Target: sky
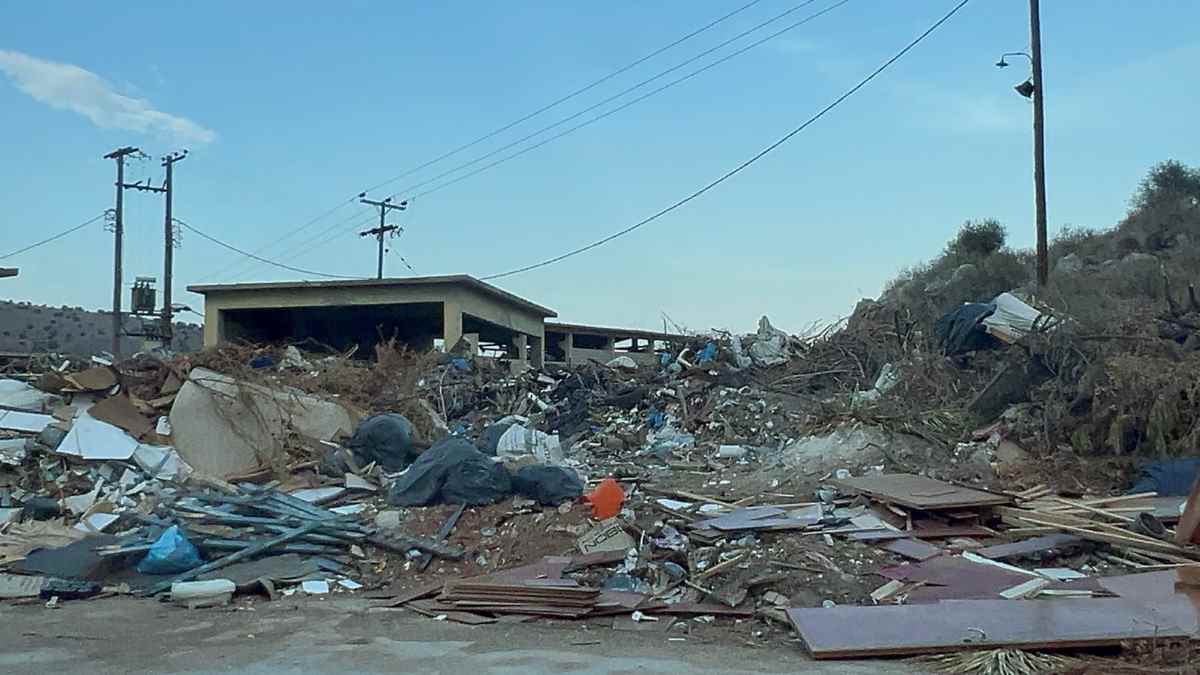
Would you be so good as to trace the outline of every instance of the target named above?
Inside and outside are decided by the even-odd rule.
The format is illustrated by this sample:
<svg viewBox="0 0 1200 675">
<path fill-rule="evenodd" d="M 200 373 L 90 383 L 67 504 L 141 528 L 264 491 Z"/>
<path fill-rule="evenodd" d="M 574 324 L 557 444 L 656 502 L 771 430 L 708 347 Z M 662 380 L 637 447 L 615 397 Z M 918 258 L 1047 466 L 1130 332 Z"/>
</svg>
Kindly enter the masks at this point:
<svg viewBox="0 0 1200 675">
<path fill-rule="evenodd" d="M 190 155 L 175 166 L 174 216 L 213 238 L 297 268 L 334 275 L 372 276 L 376 244 L 357 235 L 378 218 L 354 196 L 416 198 L 387 221 L 405 228 L 386 254 L 388 275 L 495 274 L 550 258 L 624 229 L 695 191 L 783 136 L 849 89 L 948 11 L 956 0 L 853 0 L 698 75 L 554 141 L 426 195 L 421 193 L 598 115 L 836 3 L 818 0 L 680 69 L 677 65 L 799 4 L 801 0 L 762 0 L 625 72 L 447 159 L 410 171 L 582 88 L 745 5 L 750 0 L 664 0 L 606 3 L 561 0 L 331 3 L 231 2 L 80 3 L 51 1 L 0 5 L 0 256 L 94 218 L 114 206 L 114 162 L 101 157 L 121 145 L 139 146 L 150 158 L 129 163 L 126 179 L 162 182 L 161 156 L 185 148 Z M 654 329 L 668 319 L 681 329 L 753 331 L 760 315 L 793 333 L 845 317 L 861 297 L 875 297 L 898 271 L 934 256 L 965 220 L 994 217 L 1006 225 L 1015 246 L 1033 245 L 1031 104 L 1011 89 L 1028 75 L 1023 57 L 1001 70 L 994 65 L 1002 53 L 1029 50 L 1028 4 L 1020 0 L 975 0 L 887 71 L 788 142 L 713 190 L 628 235 L 556 264 L 495 281 L 500 287 L 557 310 L 562 320 Z M 1042 4 L 1049 229 L 1111 226 L 1125 214 L 1136 183 L 1154 163 L 1170 158 L 1200 166 L 1200 35 L 1200 2 L 1173 0 L 1134 3 L 1058 0 Z M 99 221 L 51 243 L 0 261 L 21 270 L 18 278 L 0 280 L 0 298 L 97 309 L 111 306 L 113 237 Z M 187 284 L 318 278 L 249 260 L 185 229 L 175 257 L 175 299 L 201 311 L 204 298 L 185 291 Z M 162 276 L 162 196 L 127 190 L 123 302 L 135 276 Z M 572 116 L 557 127 L 453 173 L 449 171 Z M 580 112 L 671 68 L 670 73 L 587 113 Z"/>
</svg>

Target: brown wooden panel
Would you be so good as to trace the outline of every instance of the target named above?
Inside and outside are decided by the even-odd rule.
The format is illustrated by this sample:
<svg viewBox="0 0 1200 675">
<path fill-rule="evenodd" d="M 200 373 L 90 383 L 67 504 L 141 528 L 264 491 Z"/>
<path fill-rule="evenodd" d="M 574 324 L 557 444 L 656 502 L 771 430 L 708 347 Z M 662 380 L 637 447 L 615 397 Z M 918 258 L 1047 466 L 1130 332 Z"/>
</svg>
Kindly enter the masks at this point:
<svg viewBox="0 0 1200 675">
<path fill-rule="evenodd" d="M 1009 497 L 958 486 L 939 480 L 912 474 L 885 474 L 876 476 L 868 476 L 830 481 L 835 485 L 854 493 L 864 494 L 881 501 L 916 509 L 929 510 L 946 510 L 1007 504 L 1012 501 Z"/>
<path fill-rule="evenodd" d="M 1126 640 L 1149 639 L 1183 639 L 1190 635 L 1157 610 L 1123 598 L 1082 598 L 1059 601 L 949 600 L 927 605 L 846 606 L 786 610 L 813 658 L 822 659 L 918 654 L 967 649 L 1015 648 L 1048 649 L 1117 645 Z"/>
</svg>

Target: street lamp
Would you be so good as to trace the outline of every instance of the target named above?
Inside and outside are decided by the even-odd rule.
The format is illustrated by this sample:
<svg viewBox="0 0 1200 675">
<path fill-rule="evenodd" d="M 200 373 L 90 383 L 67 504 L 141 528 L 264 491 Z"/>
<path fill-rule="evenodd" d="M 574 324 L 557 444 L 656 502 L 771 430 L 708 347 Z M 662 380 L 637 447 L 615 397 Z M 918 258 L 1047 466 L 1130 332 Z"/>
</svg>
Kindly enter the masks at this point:
<svg viewBox="0 0 1200 675">
<path fill-rule="evenodd" d="M 1027 99 L 1031 99 L 1035 89 L 1032 80 L 1032 76 L 1020 84 L 1013 87 L 1015 91 Z M 1017 56 L 1021 56 L 1030 60 L 1032 67 L 1032 57 L 1028 54 L 1024 52 L 1010 52 L 1002 55 L 999 60 L 995 65 L 999 68 L 1005 68 L 1013 64 L 1006 62 L 1006 57 Z"/>
<path fill-rule="evenodd" d="M 1037 261 L 1037 283 L 1040 290 L 1045 288 L 1049 275 L 1047 229 L 1045 171 L 1044 128 L 1044 85 L 1042 74 L 1040 16 L 1040 0 L 1029 0 L 1031 53 L 1011 52 L 1003 54 L 995 65 L 999 68 L 1009 67 L 1006 57 L 1022 56 L 1030 60 L 1030 77 L 1014 88 L 1018 93 L 1032 102 L 1033 112 L 1035 205 Z"/>
</svg>

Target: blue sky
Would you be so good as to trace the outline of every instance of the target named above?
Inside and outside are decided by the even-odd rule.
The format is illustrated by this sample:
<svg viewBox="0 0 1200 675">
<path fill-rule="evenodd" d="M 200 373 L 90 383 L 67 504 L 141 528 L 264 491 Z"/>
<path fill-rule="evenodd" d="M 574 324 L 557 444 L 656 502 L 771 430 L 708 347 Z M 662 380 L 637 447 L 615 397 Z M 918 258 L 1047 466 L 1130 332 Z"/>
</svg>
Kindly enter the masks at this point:
<svg viewBox="0 0 1200 675">
<path fill-rule="evenodd" d="M 297 228 L 355 194 L 519 117 L 660 47 L 749 1 L 708 0 L 605 3 L 526 1 L 513 2 L 180 3 L 6 3 L 0 10 L 0 196 L 0 255 L 88 219 L 113 206 L 113 163 L 100 157 L 120 145 L 138 145 L 156 159 L 130 165 L 129 177 L 162 179 L 157 157 L 182 147 L 192 154 L 177 166 L 175 216 L 215 237 L 302 268 L 347 275 L 372 275 L 376 251 L 355 233 L 372 216 L 348 205 L 291 237 Z M 661 327 L 663 312 L 687 328 L 751 330 L 762 313 L 792 332 L 846 315 L 860 297 L 875 296 L 898 270 L 933 256 L 965 219 L 996 217 L 1008 226 L 1014 245 L 1032 244 L 1030 105 L 1010 89 L 1026 74 L 1023 59 L 1003 71 L 992 66 L 1002 52 L 1028 49 L 1027 4 L 1021 0 L 973 0 L 959 15 L 856 96 L 748 170 L 703 197 L 636 232 L 562 263 L 497 282 L 578 322 Z M 407 274 L 400 255 L 420 274 L 501 272 L 570 250 L 638 221 L 721 174 L 796 126 L 867 74 L 955 4 L 952 0 L 856 0 L 694 78 L 542 148 L 419 199 L 395 221 L 407 228 L 387 258 L 391 274 Z M 1152 164 L 1168 157 L 1199 165 L 1200 4 L 1191 1 L 1091 2 L 1060 0 L 1043 4 L 1049 218 L 1052 232 L 1066 225 L 1107 227 L 1122 217 L 1135 184 Z M 111 302 L 112 238 L 99 223 L 1 264 L 21 267 L 21 277 L 0 282 L 0 297 L 99 308 Z M 566 117 L 798 4 L 799 0 L 766 0 L 628 72 L 475 148 L 370 193 L 384 197 Z M 291 279 L 302 276 L 260 264 L 237 264 L 238 257 L 186 231 L 176 259 L 176 298 L 199 309 L 203 299 L 182 290 L 188 283 Z M 126 284 L 137 275 L 161 276 L 161 198 L 131 191 L 127 196 Z M 681 75 L 800 17 L 834 3 L 822 0 L 668 77 Z"/>
</svg>

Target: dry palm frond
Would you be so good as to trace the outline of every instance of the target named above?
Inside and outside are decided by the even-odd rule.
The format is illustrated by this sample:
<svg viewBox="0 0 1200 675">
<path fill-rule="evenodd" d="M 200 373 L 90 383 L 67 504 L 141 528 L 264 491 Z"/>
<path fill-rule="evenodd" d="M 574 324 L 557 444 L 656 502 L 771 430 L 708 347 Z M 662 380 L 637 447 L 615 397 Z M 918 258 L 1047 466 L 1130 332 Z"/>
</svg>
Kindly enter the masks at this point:
<svg viewBox="0 0 1200 675">
<path fill-rule="evenodd" d="M 1061 673 L 1071 667 L 1077 660 L 1070 657 L 1029 652 L 1016 649 L 996 649 L 992 650 L 960 652 L 922 657 L 915 660 L 926 666 L 931 666 L 936 672 L 978 675 L 1030 675 L 1046 673 Z"/>
</svg>

